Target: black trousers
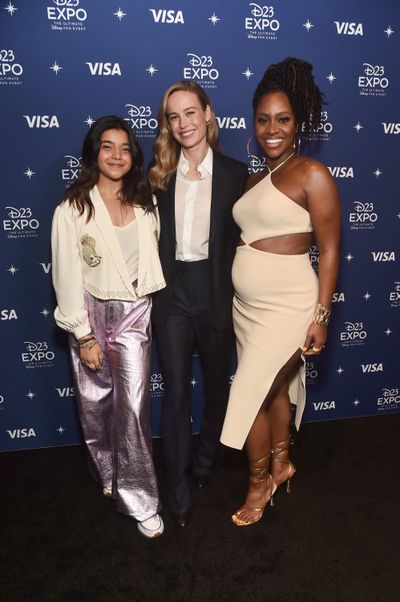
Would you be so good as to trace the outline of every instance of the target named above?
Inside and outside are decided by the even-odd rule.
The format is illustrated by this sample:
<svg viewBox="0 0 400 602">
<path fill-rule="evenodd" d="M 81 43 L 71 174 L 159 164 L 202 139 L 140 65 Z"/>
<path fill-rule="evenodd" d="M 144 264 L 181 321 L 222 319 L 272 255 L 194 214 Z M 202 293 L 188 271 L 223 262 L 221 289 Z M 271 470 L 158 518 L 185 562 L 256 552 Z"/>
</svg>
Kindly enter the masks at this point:
<svg viewBox="0 0 400 602">
<path fill-rule="evenodd" d="M 219 444 L 219 439 L 227 405 L 233 341 L 233 328 L 219 332 L 213 328 L 209 296 L 209 283 L 208 260 L 194 262 L 177 262 L 174 283 L 174 296 L 170 315 L 165 325 L 154 325 L 164 380 L 164 395 L 162 413 L 162 444 L 167 480 L 170 506 L 173 511 L 182 511 L 190 507 L 192 503 L 188 473 L 190 466 L 195 474 L 208 474 L 211 470 Z M 198 345 L 204 380 L 205 403 L 200 430 L 194 450 L 192 441 L 190 407 L 190 381 L 193 343 L 196 339 Z"/>
</svg>

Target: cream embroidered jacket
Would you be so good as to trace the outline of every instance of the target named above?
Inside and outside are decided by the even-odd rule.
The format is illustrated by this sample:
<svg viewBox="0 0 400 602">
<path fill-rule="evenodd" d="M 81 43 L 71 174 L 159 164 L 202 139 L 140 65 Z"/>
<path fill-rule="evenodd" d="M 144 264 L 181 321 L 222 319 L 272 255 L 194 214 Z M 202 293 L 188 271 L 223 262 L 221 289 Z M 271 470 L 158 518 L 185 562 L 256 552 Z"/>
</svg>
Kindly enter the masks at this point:
<svg viewBox="0 0 400 602">
<path fill-rule="evenodd" d="M 89 194 L 95 210 L 94 216 L 87 224 L 86 219 L 87 215 L 86 210 L 80 217 L 77 210 L 67 202 L 61 203 L 56 209 L 53 219 L 51 239 L 52 249 L 52 277 L 58 305 L 55 310 L 54 315 L 57 325 L 79 338 L 89 333 L 91 329 L 84 301 L 84 290 L 99 299 L 115 299 L 131 301 L 164 288 L 165 283 L 158 254 L 159 220 L 158 213 L 154 214 L 142 208 L 134 207 L 138 233 L 139 249 L 138 279 L 135 290 L 130 281 L 123 254 L 107 209 L 96 187 Z"/>
</svg>

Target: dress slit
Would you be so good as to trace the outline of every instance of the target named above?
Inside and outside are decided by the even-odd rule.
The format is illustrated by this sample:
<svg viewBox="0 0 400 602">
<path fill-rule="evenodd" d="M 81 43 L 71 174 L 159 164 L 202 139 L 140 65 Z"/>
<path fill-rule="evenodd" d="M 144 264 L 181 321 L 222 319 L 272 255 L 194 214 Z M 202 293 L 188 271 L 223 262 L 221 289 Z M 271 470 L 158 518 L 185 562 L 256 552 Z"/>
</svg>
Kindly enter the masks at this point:
<svg viewBox="0 0 400 602">
<path fill-rule="evenodd" d="M 231 388 L 227 412 L 221 436 L 221 443 L 241 450 L 258 412 L 266 399 L 279 372 L 302 347 L 308 327 L 311 322 L 318 295 L 318 281 L 309 261 L 308 253 L 301 255 L 285 255 L 262 252 L 248 245 L 237 248 L 232 274 L 235 291 L 233 303 L 233 317 L 237 346 L 238 367 Z M 299 428 L 305 404 L 305 377 L 306 359 L 301 355 L 302 362 L 289 383 L 289 396 L 291 403 L 296 405 L 295 425 Z"/>
</svg>

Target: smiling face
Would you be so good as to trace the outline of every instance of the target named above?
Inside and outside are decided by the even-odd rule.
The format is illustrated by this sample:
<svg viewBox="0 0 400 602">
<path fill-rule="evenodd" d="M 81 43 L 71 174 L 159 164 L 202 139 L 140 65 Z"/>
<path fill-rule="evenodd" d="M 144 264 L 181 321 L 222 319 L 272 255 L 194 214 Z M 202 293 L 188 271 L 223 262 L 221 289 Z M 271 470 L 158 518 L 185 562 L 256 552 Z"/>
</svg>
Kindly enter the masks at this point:
<svg viewBox="0 0 400 602">
<path fill-rule="evenodd" d="M 166 107 L 167 118 L 173 138 L 185 149 L 205 151 L 207 144 L 207 123 L 211 117 L 211 111 L 209 106 L 203 109 L 196 94 L 188 91 L 176 91 L 169 96 Z"/>
<path fill-rule="evenodd" d="M 120 181 L 130 170 L 132 166 L 132 158 L 128 135 L 124 130 L 116 129 L 108 129 L 101 136 L 100 148 L 97 159 L 97 163 L 99 171 L 99 184 L 104 179 L 116 182 Z"/>
<path fill-rule="evenodd" d="M 255 134 L 258 142 L 263 149 L 266 156 L 272 164 L 281 162 L 287 158 L 294 150 L 293 145 L 298 128 L 297 122 L 288 98 L 283 92 L 271 92 L 262 97 L 256 109 L 255 116 Z"/>
</svg>

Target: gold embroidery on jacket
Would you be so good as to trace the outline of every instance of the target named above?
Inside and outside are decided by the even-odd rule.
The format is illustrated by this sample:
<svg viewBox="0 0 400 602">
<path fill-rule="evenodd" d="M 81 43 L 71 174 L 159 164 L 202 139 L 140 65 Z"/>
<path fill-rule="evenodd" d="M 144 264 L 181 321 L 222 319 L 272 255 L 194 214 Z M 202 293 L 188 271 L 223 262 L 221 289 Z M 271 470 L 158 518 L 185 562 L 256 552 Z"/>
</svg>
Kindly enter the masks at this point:
<svg viewBox="0 0 400 602">
<path fill-rule="evenodd" d="M 81 237 L 82 252 L 82 256 L 85 262 L 91 267 L 97 267 L 101 262 L 101 256 L 97 255 L 95 248 L 96 242 L 94 238 L 86 234 Z"/>
</svg>

